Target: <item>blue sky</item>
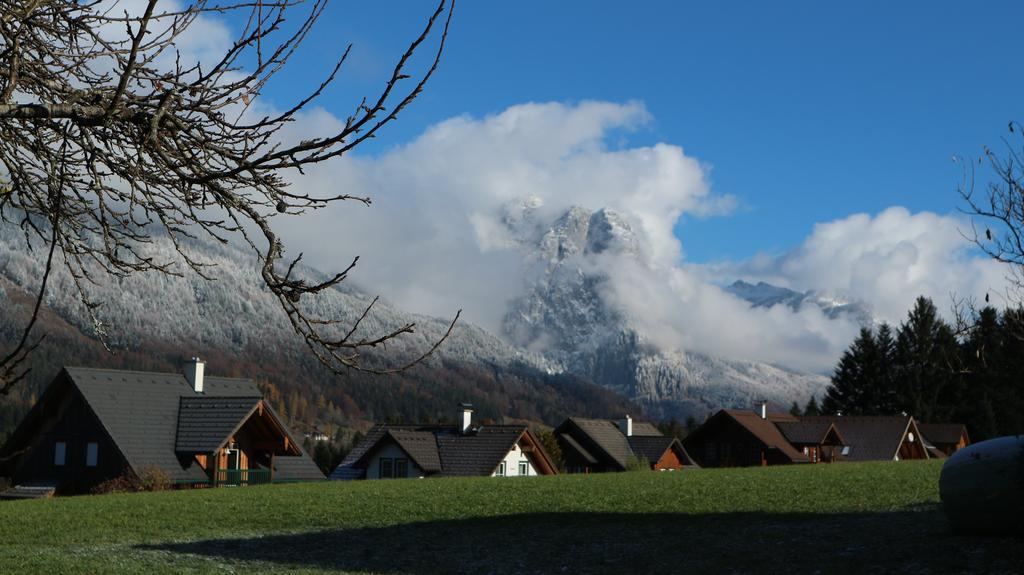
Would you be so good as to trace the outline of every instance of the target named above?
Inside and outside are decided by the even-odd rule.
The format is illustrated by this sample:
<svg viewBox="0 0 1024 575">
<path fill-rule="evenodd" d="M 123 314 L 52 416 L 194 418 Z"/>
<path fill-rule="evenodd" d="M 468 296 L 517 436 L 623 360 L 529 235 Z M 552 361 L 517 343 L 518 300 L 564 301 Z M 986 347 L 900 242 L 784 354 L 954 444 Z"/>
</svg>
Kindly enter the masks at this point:
<svg viewBox="0 0 1024 575">
<path fill-rule="evenodd" d="M 360 152 L 377 153 L 412 139 L 433 123 L 462 114 L 484 116 L 523 102 L 642 101 L 654 120 L 639 131 L 625 135 L 632 146 L 664 141 L 679 146 L 708 167 L 714 192 L 736 196 L 740 203 L 732 215 L 702 219 L 685 217 L 676 228 L 690 262 L 746 258 L 758 252 L 781 252 L 803 241 L 815 224 L 862 212 L 876 213 L 891 205 L 948 214 L 958 207 L 955 188 L 960 173 L 950 160 L 953 154 L 978 155 L 983 144 L 998 144 L 1009 119 L 1020 119 L 1024 77 L 1019 72 L 1019 28 L 1024 8 L 1019 2 L 955 3 L 951 2 L 741 3 L 636 2 L 625 9 L 620 2 L 471 2 L 458 3 L 449 46 L 438 74 L 422 97 L 383 135 Z M 294 65 L 265 95 L 283 101 L 296 97 L 295 87 L 315 83 L 345 42 L 356 43 L 350 67 L 322 104 L 339 115 L 350 107 L 355 96 L 378 85 L 429 12 L 429 2 L 397 1 L 334 4 Z"/>
</svg>

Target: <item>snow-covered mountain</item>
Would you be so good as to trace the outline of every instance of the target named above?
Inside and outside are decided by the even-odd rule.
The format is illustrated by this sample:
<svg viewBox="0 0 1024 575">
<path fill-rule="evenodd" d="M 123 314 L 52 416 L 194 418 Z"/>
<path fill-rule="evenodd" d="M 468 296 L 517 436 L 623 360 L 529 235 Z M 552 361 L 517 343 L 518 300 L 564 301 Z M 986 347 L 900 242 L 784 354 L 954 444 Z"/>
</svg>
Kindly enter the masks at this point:
<svg viewBox="0 0 1024 575">
<path fill-rule="evenodd" d="M 624 311 L 608 303 L 605 293 L 610 276 L 595 261 L 643 260 L 641 244 L 627 220 L 611 209 L 592 211 L 574 206 L 546 227 L 537 221 L 537 206 L 527 201 L 505 218 L 534 273 L 524 295 L 512 302 L 504 319 L 503 332 L 512 342 L 544 356 L 570 372 L 589 379 L 640 402 L 652 413 L 676 416 L 705 412 L 725 406 L 748 406 L 763 398 L 787 406 L 792 400 L 802 401 L 821 392 L 826 382 L 824 377 L 800 373 L 768 364 L 716 357 L 695 351 L 658 349 Z"/>
<path fill-rule="evenodd" d="M 829 317 L 834 319 L 843 316 L 849 316 L 862 325 L 872 326 L 876 321 L 869 305 L 864 302 L 814 290 L 799 292 L 788 288 L 776 286 L 762 281 L 754 284 L 738 280 L 723 289 L 749 302 L 755 307 L 769 308 L 778 305 L 784 305 L 798 312 L 802 307 L 810 305 L 818 307 Z"/>
<path fill-rule="evenodd" d="M 610 208 L 591 211 L 575 206 L 551 221 L 542 217 L 539 203 L 527 201 L 511 207 L 503 219 L 509 241 L 520 247 L 530 272 L 522 296 L 509 303 L 500 336 L 463 321 L 427 368 L 449 360 L 500 374 L 515 373 L 562 374 L 592 382 L 643 405 L 650 415 L 683 417 L 729 406 L 748 406 L 763 398 L 784 405 L 821 393 L 826 379 L 763 363 L 714 356 L 691 350 L 657 348 L 626 312 L 607 302 L 608 276 L 600 265 L 603 261 L 643 261 L 646 255 L 628 220 Z M 306 353 L 272 296 L 263 288 L 253 256 L 235 247 L 195 240 L 187 245 L 195 258 L 216 264 L 216 282 L 208 282 L 189 272 L 180 277 L 157 274 L 142 274 L 89 287 L 91 298 L 104 304 L 95 312 L 113 348 L 132 349 L 150 342 L 183 350 L 215 349 L 245 357 L 265 355 L 299 357 Z M 411 320 L 417 324 L 416 333 L 393 342 L 382 355 L 371 354 L 370 361 L 393 365 L 417 355 L 443 334 L 449 320 L 410 313 L 382 301 L 361 328 L 361 334 L 379 334 Z M 0 226 L 0 305 L 5 305 L 3 286 L 29 293 L 42 272 L 41 253 L 22 250 L 23 237 L 16 228 Z M 85 312 L 66 271 L 55 274 L 46 301 L 48 308 L 87 337 L 93 337 L 96 327 Z M 307 302 L 317 315 L 354 321 L 370 298 L 349 284 Z M 172 261 L 178 258 L 169 240 L 159 237 L 142 249 L 157 260 Z M 784 293 L 775 287 L 776 302 L 805 306 L 810 294 Z M 766 295 L 772 286 L 750 286 Z M 321 278 L 321 272 L 307 268 L 303 272 Z M 766 296 L 753 305 L 772 305 Z"/>
</svg>

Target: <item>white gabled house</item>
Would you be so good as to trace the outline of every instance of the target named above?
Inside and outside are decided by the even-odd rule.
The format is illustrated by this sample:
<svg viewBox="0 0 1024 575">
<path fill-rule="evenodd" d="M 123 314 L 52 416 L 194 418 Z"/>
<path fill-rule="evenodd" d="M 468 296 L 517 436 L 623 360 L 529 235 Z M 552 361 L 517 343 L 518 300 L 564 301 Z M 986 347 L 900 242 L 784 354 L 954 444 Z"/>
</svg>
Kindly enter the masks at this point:
<svg viewBox="0 0 1024 575">
<path fill-rule="evenodd" d="M 535 437 L 525 425 L 472 425 L 472 406 L 463 403 L 461 425 L 378 424 L 370 430 L 365 438 L 330 475 L 330 479 L 375 479 L 441 476 L 501 476 L 505 477 L 548 475 L 558 473 L 549 457 Z"/>
</svg>

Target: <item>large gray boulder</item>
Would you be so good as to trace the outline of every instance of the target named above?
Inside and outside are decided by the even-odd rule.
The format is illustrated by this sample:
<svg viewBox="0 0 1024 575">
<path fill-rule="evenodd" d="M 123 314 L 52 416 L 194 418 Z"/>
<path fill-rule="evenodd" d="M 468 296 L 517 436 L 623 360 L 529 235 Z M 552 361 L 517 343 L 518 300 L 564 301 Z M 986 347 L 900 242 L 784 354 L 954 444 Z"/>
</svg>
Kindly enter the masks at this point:
<svg viewBox="0 0 1024 575">
<path fill-rule="evenodd" d="M 1008 436 L 980 442 L 962 449 L 953 454 L 943 465 L 939 481 L 940 495 L 944 510 L 956 530 L 973 533 L 1002 534 L 1024 534 L 1024 436 Z"/>
</svg>

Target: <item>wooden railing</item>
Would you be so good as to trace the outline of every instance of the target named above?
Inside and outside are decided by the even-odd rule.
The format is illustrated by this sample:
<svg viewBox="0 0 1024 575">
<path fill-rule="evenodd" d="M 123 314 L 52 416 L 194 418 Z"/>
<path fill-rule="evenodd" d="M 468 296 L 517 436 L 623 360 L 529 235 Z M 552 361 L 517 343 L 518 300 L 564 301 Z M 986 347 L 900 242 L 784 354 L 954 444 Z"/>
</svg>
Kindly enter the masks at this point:
<svg viewBox="0 0 1024 575">
<path fill-rule="evenodd" d="M 271 473 L 270 469 L 217 469 L 215 473 L 213 484 L 219 486 L 241 486 L 265 484 L 271 483 Z"/>
</svg>

